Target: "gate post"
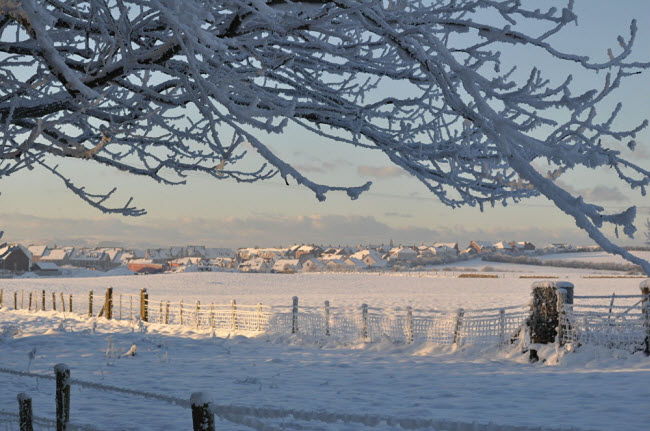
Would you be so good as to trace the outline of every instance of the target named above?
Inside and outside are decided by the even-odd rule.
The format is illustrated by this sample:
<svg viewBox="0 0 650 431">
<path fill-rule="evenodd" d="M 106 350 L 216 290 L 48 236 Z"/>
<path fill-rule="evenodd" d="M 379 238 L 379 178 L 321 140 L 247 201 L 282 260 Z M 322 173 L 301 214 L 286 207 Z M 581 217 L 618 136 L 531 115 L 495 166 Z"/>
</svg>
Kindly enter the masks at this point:
<svg viewBox="0 0 650 431">
<path fill-rule="evenodd" d="M 545 344 L 554 343 L 557 338 L 562 343 L 561 337 L 564 335 L 565 331 L 569 329 L 567 323 L 560 316 L 566 312 L 565 304 L 573 304 L 574 292 L 574 284 L 564 281 L 556 281 L 542 280 L 532 283 L 532 292 L 531 313 L 527 321 L 530 332 L 530 338 L 531 344 Z M 530 348 L 530 362 L 536 362 L 539 360 L 538 354 L 536 349 Z"/>
<path fill-rule="evenodd" d="M 642 309 L 644 317 L 645 336 L 644 343 L 644 351 L 646 355 L 650 356 L 650 279 L 646 279 L 641 282 L 640 285 L 641 292 L 644 297 L 642 300 Z"/>
</svg>

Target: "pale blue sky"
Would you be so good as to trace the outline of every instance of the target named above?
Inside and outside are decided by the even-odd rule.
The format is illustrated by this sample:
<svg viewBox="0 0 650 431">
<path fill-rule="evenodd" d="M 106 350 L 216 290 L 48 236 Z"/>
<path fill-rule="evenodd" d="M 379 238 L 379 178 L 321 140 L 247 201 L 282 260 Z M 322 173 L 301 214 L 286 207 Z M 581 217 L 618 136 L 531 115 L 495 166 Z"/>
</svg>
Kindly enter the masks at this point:
<svg viewBox="0 0 650 431">
<path fill-rule="evenodd" d="M 590 241 L 575 228 L 572 221 L 544 199 L 538 198 L 504 208 L 487 209 L 483 214 L 476 208 L 449 209 L 443 206 L 415 179 L 390 166 L 381 154 L 330 142 L 291 128 L 284 136 L 271 138 L 267 143 L 315 180 L 355 186 L 371 179 L 374 183 L 372 190 L 353 202 L 343 194 L 329 193 L 326 202 L 318 202 L 310 191 L 294 185 L 287 187 L 279 177 L 264 183 L 242 184 L 214 180 L 197 174 L 189 178 L 186 186 L 169 187 L 83 162 L 71 164 L 74 180 L 85 182 L 89 189 L 104 190 L 117 186 L 123 201 L 133 196 L 137 205 L 148 210 L 148 215 L 135 219 L 103 215 L 66 191 L 61 182 L 40 172 L 23 172 L 0 181 L 0 230 L 5 229 L 5 239 L 29 242 L 99 242 L 111 239 L 128 245 L 145 246 L 196 243 L 213 246 L 276 245 L 302 241 L 331 243 L 386 242 L 390 240 L 413 243 L 456 240 L 464 243 L 471 238 L 490 240 L 530 239 L 539 243 L 563 240 L 586 244 Z M 650 0 L 576 0 L 580 26 L 568 29 L 562 35 L 562 49 L 603 59 L 608 48 L 616 48 L 616 35 L 627 35 L 631 18 L 637 18 L 640 30 L 636 48 L 636 57 L 650 61 Z M 600 203 L 612 209 L 621 209 L 632 203 L 640 206 L 639 222 L 650 216 L 650 200 L 628 191 L 622 195 L 613 187 L 621 187 L 607 172 L 590 173 L 574 172 L 562 179 L 582 195 L 603 197 Z M 625 83 L 618 96 L 626 105 L 619 126 L 625 127 L 650 117 L 650 71 Z M 523 72 L 536 64 L 558 80 L 571 71 L 566 64 L 541 63 L 535 52 L 524 50 L 517 53 L 516 60 Z M 646 129 L 638 139 L 641 148 L 637 157 L 642 165 L 650 168 L 650 133 Z M 596 81 L 590 78 L 577 84 L 587 86 Z M 638 234 L 636 244 L 643 238 Z M 625 239 L 622 243 L 635 243 Z"/>
</svg>

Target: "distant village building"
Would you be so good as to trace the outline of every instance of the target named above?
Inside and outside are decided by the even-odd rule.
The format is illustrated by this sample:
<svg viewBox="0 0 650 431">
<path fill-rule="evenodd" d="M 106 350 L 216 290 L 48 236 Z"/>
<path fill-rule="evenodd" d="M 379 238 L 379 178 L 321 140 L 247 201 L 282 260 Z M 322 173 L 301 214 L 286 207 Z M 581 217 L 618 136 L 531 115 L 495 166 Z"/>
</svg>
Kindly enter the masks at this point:
<svg viewBox="0 0 650 431">
<path fill-rule="evenodd" d="M 389 255 L 389 260 L 398 261 L 413 261 L 418 257 L 418 252 L 412 248 L 399 246 L 390 250 Z"/>
<path fill-rule="evenodd" d="M 459 250 L 458 243 L 433 243 L 433 247 L 436 251 L 436 255 L 440 257 L 455 257 L 459 255 Z"/>
<path fill-rule="evenodd" d="M 293 273 L 299 271 L 302 267 L 299 259 L 278 259 L 274 264 L 270 272 L 283 273 Z"/>
<path fill-rule="evenodd" d="M 16 273 L 25 272 L 29 271 L 32 265 L 32 254 L 27 248 L 19 244 L 5 244 L 0 245 L 0 269 L 6 271 Z"/>
<path fill-rule="evenodd" d="M 251 272 L 264 273 L 269 272 L 272 266 L 267 260 L 260 258 L 254 258 L 240 263 L 239 270 L 243 272 Z"/>
<path fill-rule="evenodd" d="M 59 268 L 56 264 L 49 262 L 35 262 L 30 269 L 38 275 L 43 276 L 56 276 L 62 274 Z"/>
<path fill-rule="evenodd" d="M 157 263 L 150 259 L 136 259 L 129 262 L 128 269 L 136 273 L 147 274 L 162 273 L 168 269 L 168 265 L 165 263 Z"/>
<path fill-rule="evenodd" d="M 312 257 L 305 259 L 302 262 L 302 268 L 303 272 L 311 272 L 324 271 L 326 268 L 325 264 L 317 259 Z"/>
<path fill-rule="evenodd" d="M 49 249 L 37 260 L 40 262 L 48 262 L 53 263 L 60 267 L 61 266 L 70 265 L 70 256 L 73 250 L 69 249 L 64 249 L 56 248 L 54 249 Z"/>
<path fill-rule="evenodd" d="M 496 251 L 496 247 L 491 242 L 485 241 L 471 241 L 467 250 L 470 253 L 474 253 L 479 254 L 492 252 Z"/>
</svg>

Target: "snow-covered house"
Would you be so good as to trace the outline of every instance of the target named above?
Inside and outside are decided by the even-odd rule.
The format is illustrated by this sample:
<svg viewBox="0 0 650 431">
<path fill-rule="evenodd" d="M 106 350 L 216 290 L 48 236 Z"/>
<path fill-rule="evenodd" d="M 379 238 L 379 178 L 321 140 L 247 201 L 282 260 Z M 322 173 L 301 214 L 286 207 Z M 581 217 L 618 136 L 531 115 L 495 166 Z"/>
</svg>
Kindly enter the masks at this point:
<svg viewBox="0 0 650 431">
<path fill-rule="evenodd" d="M 271 272 L 282 273 L 287 273 L 299 271 L 302 267 L 299 259 L 278 259 L 273 265 Z"/>
<path fill-rule="evenodd" d="M 355 270 L 359 270 L 366 269 L 368 266 L 364 261 L 353 257 L 350 257 L 345 259 L 345 264 L 351 269 Z"/>
<path fill-rule="evenodd" d="M 111 268 L 111 259 L 105 252 L 100 250 L 78 249 L 74 249 L 70 256 L 69 263 L 73 266 L 105 271 Z"/>
<path fill-rule="evenodd" d="M 164 249 L 161 248 L 157 249 L 148 249 L 146 253 L 145 259 L 153 261 L 155 263 L 166 263 L 171 260 L 175 258 L 172 253 L 170 249 Z"/>
<path fill-rule="evenodd" d="M 61 274 L 59 267 L 55 263 L 49 262 L 34 262 L 31 268 L 32 271 L 41 276 L 55 276 Z"/>
<path fill-rule="evenodd" d="M 228 269 L 237 269 L 239 266 L 239 262 L 236 258 L 222 257 L 218 257 L 209 260 L 207 264 L 211 267 L 215 268 Z"/>
<path fill-rule="evenodd" d="M 309 258 L 302 260 L 302 272 L 313 272 L 322 271 L 326 269 L 325 264 L 321 261 L 313 257 L 309 257 Z"/>
<path fill-rule="evenodd" d="M 269 272 L 272 266 L 267 260 L 260 258 L 253 258 L 255 259 L 250 259 L 240 263 L 238 269 L 243 272 L 253 272 L 264 273 Z"/>
<path fill-rule="evenodd" d="M 400 261 L 413 261 L 417 258 L 418 252 L 412 248 L 408 247 L 399 246 L 394 248 L 390 250 L 389 255 L 389 260 Z"/>
<path fill-rule="evenodd" d="M 444 257 L 456 257 L 459 253 L 458 243 L 434 243 L 433 246 L 435 248 L 437 256 Z"/>
<path fill-rule="evenodd" d="M 24 272 L 29 271 L 33 263 L 31 252 L 25 247 L 19 244 L 9 244 L 5 243 L 0 246 L 0 269 L 11 272 Z"/>
<path fill-rule="evenodd" d="M 32 254 L 32 258 L 34 262 L 37 262 L 42 256 L 48 252 L 48 247 L 45 245 L 31 245 L 27 248 Z"/>
<path fill-rule="evenodd" d="M 509 253 L 514 251 L 515 247 L 511 244 L 504 241 L 502 241 L 493 244 L 496 251 L 503 252 L 507 252 Z"/>
<path fill-rule="evenodd" d="M 357 259 L 364 262 L 368 267 L 377 268 L 381 268 L 386 267 L 388 262 L 384 259 L 382 257 L 379 252 L 373 249 L 368 250 L 362 250 L 348 257 L 352 258 Z"/>
<path fill-rule="evenodd" d="M 322 254 L 322 250 L 320 247 L 312 245 L 301 245 L 295 252 L 295 258 L 297 259 L 304 255 L 309 255 L 314 257 L 318 257 Z"/>
<path fill-rule="evenodd" d="M 326 269 L 330 271 L 340 271 L 346 269 L 348 269 L 348 266 L 343 259 L 331 259 L 324 262 Z"/>
<path fill-rule="evenodd" d="M 60 266 L 69 265 L 70 263 L 70 256 L 74 249 L 64 248 L 66 249 L 58 248 L 53 249 L 49 249 L 39 258 L 39 262 L 48 262 L 53 263 L 60 267 Z"/>
<path fill-rule="evenodd" d="M 485 253 L 493 252 L 497 249 L 491 242 L 485 241 L 471 241 L 468 248 L 471 254 L 473 252 L 478 254 Z"/>
<path fill-rule="evenodd" d="M 420 246 L 418 247 L 417 248 L 417 258 L 420 259 L 429 259 L 433 258 L 437 256 L 437 252 L 435 248 L 436 247 L 424 246 Z"/>
</svg>

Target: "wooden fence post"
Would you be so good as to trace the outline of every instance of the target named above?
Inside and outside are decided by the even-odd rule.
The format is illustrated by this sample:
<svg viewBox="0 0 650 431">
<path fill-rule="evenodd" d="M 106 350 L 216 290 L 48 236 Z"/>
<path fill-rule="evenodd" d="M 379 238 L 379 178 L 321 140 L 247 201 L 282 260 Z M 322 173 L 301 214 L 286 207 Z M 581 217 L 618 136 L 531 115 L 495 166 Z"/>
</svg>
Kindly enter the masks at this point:
<svg viewBox="0 0 650 431">
<path fill-rule="evenodd" d="M 645 335 L 644 344 L 644 350 L 645 354 L 650 356 L 650 279 L 641 281 L 640 286 L 641 292 L 644 297 L 642 300 L 642 308 L 644 316 Z"/>
<path fill-rule="evenodd" d="M 52 310 L 55 311 L 56 311 L 56 296 L 55 292 L 52 292 Z"/>
<path fill-rule="evenodd" d="M 295 296 L 292 299 L 293 304 L 292 305 L 292 334 L 294 334 L 298 332 L 298 298 L 299 297 Z"/>
<path fill-rule="evenodd" d="M 462 327 L 464 315 L 464 310 L 463 308 L 459 308 L 457 312 L 455 327 L 454 331 L 453 344 L 457 345 L 460 343 L 462 336 Z"/>
<path fill-rule="evenodd" d="M 406 329 L 407 343 L 413 343 L 414 339 L 413 322 L 413 311 L 411 306 L 407 306 L 406 325 Z"/>
<path fill-rule="evenodd" d="M 46 307 L 45 290 L 42 290 L 42 311 L 46 311 Z"/>
<path fill-rule="evenodd" d="M 140 298 L 140 317 L 141 321 L 146 322 L 148 322 L 148 295 L 146 287 L 141 289 Z"/>
<path fill-rule="evenodd" d="M 113 319 L 113 287 L 108 287 L 106 293 L 106 298 L 105 305 L 106 309 L 105 314 L 106 319 L 110 320 Z"/>
<path fill-rule="evenodd" d="M 170 305 L 169 301 L 166 301 L 165 310 L 165 319 L 164 323 L 167 324 L 169 323 L 169 313 Z"/>
<path fill-rule="evenodd" d="M 92 317 L 93 315 L 93 291 L 91 290 L 89 291 L 88 310 L 88 317 Z"/>
<path fill-rule="evenodd" d="M 31 292 L 29 292 L 29 302 L 28 311 L 31 311 L 32 303 L 32 299 L 33 293 Z"/>
<path fill-rule="evenodd" d="M 3 289 L 0 289 L 0 308 L 2 308 L 3 304 Z"/>
<path fill-rule="evenodd" d="M 574 290 L 574 284 L 563 281 L 553 281 L 543 280 L 532 283 L 532 292 L 531 313 L 527 323 L 529 327 L 531 344 L 547 344 L 554 343 L 557 338 L 564 337 L 565 331 L 569 329 L 566 319 L 563 323 L 560 314 L 567 304 L 573 304 Z M 536 348 L 530 348 L 530 362 L 537 362 L 539 359 Z M 561 300 L 563 304 L 559 306 Z M 559 292 L 562 288 L 563 292 Z"/>
<path fill-rule="evenodd" d="M 258 303 L 257 316 L 257 331 L 260 332 L 261 332 L 262 313 L 262 303 L 260 302 Z"/>
<path fill-rule="evenodd" d="M 325 300 L 324 303 L 324 316 L 325 334 L 326 336 L 330 336 L 331 331 L 330 324 L 330 304 L 329 300 Z"/>
<path fill-rule="evenodd" d="M 69 308 L 68 310 L 71 314 L 73 311 L 73 296 L 71 293 L 69 296 Z"/>
<path fill-rule="evenodd" d="M 64 296 L 62 292 L 60 292 L 60 296 L 62 311 L 65 312 L 66 310 Z"/>
<path fill-rule="evenodd" d="M 17 292 L 15 290 L 14 295 L 14 309 L 17 310 L 18 308 Z"/>
<path fill-rule="evenodd" d="M 232 313 L 231 320 L 231 326 L 232 330 L 238 330 L 237 310 L 236 301 L 235 299 L 231 300 Z"/>
<path fill-rule="evenodd" d="M 56 402 L 56 425 L 57 431 L 65 431 L 70 418 L 70 370 L 67 365 L 61 363 L 54 366 L 56 377 L 56 392 L 55 396 Z"/>
<path fill-rule="evenodd" d="M 361 307 L 362 311 L 362 320 L 361 337 L 364 341 L 368 339 L 368 305 L 364 303 Z"/>
<path fill-rule="evenodd" d="M 179 315 L 180 325 L 182 326 L 184 322 L 183 321 L 183 301 L 181 300 L 179 304 Z"/>
<path fill-rule="evenodd" d="M 23 393 L 18 393 L 17 398 L 19 409 L 19 431 L 33 431 L 33 419 L 32 404 L 32 400 L 27 394 Z"/>
<path fill-rule="evenodd" d="M 215 427 L 214 414 L 210 411 L 208 398 L 204 393 L 196 392 L 191 395 L 190 401 L 192 413 L 193 431 L 215 431 Z"/>
<path fill-rule="evenodd" d="M 200 301 L 197 301 L 196 304 L 195 315 L 196 323 L 196 327 L 199 328 L 200 324 Z"/>
<path fill-rule="evenodd" d="M 163 323 L 163 302 L 161 299 L 159 306 L 159 316 L 158 323 Z"/>
</svg>

